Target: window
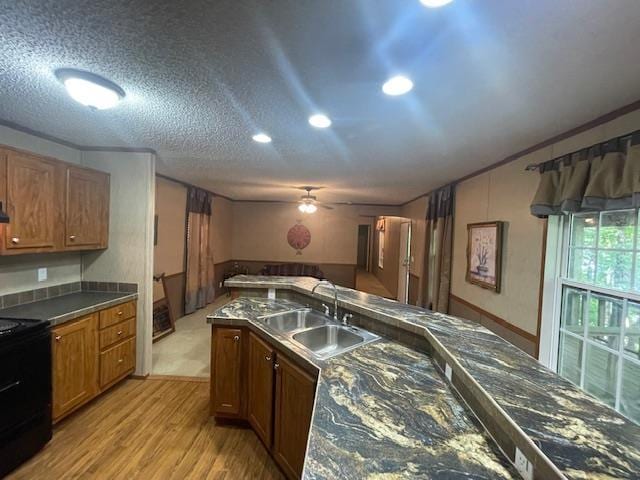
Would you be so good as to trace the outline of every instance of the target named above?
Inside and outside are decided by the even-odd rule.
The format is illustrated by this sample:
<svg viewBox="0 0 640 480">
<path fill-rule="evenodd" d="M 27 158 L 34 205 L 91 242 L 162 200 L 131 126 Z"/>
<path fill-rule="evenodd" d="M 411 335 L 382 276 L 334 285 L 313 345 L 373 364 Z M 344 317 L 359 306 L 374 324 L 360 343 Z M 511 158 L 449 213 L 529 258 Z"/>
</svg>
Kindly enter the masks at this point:
<svg viewBox="0 0 640 480">
<path fill-rule="evenodd" d="M 574 215 L 565 220 L 563 253 L 559 285 L 560 311 L 557 369 L 558 373 L 640 424 L 640 251 L 638 209 L 599 213 Z"/>
<path fill-rule="evenodd" d="M 384 240 L 385 236 L 384 234 L 384 230 L 379 230 L 378 233 L 379 240 L 378 243 L 378 266 L 379 268 L 383 268 L 384 262 Z"/>
</svg>

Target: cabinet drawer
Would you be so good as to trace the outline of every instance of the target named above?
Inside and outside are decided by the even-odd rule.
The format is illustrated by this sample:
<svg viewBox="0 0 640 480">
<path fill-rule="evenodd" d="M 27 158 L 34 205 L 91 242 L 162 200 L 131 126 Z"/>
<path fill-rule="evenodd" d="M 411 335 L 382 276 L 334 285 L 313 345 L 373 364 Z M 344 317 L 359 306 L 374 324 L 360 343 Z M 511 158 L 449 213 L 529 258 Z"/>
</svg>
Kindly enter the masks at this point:
<svg viewBox="0 0 640 480">
<path fill-rule="evenodd" d="M 134 337 L 100 354 L 100 387 L 103 388 L 134 368 L 135 364 L 135 337 Z"/>
<path fill-rule="evenodd" d="M 100 313 L 99 328 L 102 329 L 123 321 L 136 315 L 136 301 L 132 301 L 103 310 Z"/>
<path fill-rule="evenodd" d="M 135 323 L 137 319 L 134 317 L 99 331 L 99 345 L 101 351 L 111 346 L 120 341 L 135 335 L 136 327 Z"/>
</svg>

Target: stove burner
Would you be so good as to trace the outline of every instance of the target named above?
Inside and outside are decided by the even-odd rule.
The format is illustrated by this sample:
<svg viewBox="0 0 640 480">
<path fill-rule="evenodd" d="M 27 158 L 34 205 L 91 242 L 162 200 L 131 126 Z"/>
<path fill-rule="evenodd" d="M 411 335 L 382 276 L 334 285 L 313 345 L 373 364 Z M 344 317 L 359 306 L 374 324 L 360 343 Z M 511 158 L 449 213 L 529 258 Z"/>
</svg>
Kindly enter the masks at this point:
<svg viewBox="0 0 640 480">
<path fill-rule="evenodd" d="M 0 335 L 6 333 L 7 333 L 19 326 L 20 324 L 21 323 L 9 320 L 0 319 Z"/>
</svg>

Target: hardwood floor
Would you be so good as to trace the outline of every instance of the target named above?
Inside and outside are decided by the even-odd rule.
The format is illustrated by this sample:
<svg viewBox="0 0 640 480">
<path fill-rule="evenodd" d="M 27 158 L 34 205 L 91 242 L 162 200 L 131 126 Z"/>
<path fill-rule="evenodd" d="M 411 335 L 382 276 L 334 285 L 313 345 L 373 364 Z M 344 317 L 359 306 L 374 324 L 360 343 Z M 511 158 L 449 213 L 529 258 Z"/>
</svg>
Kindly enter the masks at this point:
<svg viewBox="0 0 640 480">
<path fill-rule="evenodd" d="M 207 382 L 169 379 L 129 379 L 89 404 L 56 426 L 52 441 L 37 455 L 10 475 L 8 479 L 151 479 L 283 479 L 282 475 L 262 444 L 252 430 L 235 426 L 217 425 L 208 416 L 209 387 Z"/>
</svg>

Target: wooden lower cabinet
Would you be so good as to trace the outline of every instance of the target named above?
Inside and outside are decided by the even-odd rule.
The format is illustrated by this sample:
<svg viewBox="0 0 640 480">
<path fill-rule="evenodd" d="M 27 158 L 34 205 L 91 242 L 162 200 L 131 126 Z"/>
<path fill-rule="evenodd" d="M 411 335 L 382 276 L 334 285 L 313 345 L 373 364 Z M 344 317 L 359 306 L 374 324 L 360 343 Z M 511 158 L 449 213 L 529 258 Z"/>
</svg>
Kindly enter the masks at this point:
<svg viewBox="0 0 640 480">
<path fill-rule="evenodd" d="M 242 393 L 244 360 L 243 355 L 244 333 L 242 329 L 230 328 L 217 328 L 213 330 L 212 349 L 212 374 L 215 381 L 211 383 L 212 395 L 212 413 L 217 416 L 238 417 L 243 417 L 243 397 Z"/>
<path fill-rule="evenodd" d="M 101 328 L 100 319 L 104 311 L 62 324 L 52 329 L 52 379 L 53 399 L 52 414 L 54 423 L 58 421 L 92 399 L 111 386 L 133 372 L 135 368 L 135 308 L 129 308 L 128 313 L 134 315 L 108 327 Z M 136 302 L 130 302 L 134 307 Z"/>
<path fill-rule="evenodd" d="M 57 420 L 94 397 L 98 391 L 97 373 L 98 369 L 97 344 L 97 318 L 95 314 L 76 321 L 56 327 L 52 331 L 52 353 L 53 375 L 52 381 L 53 391 L 53 419 Z"/>
<path fill-rule="evenodd" d="M 212 327 L 211 412 L 215 417 L 247 420 L 288 478 L 297 480 L 302 473 L 315 397 L 316 379 L 258 335 L 243 328 Z"/>
<path fill-rule="evenodd" d="M 256 433 L 267 447 L 271 449 L 272 441 L 273 419 L 274 375 L 274 368 L 275 352 L 273 348 L 253 333 L 249 333 L 248 366 L 248 403 L 247 414 L 248 420 Z"/>
<path fill-rule="evenodd" d="M 315 379 L 291 362 L 286 357 L 279 355 L 276 362 L 275 420 L 273 454 L 276 460 L 289 478 L 300 478 L 302 473 L 314 403 L 315 389 Z"/>
</svg>

